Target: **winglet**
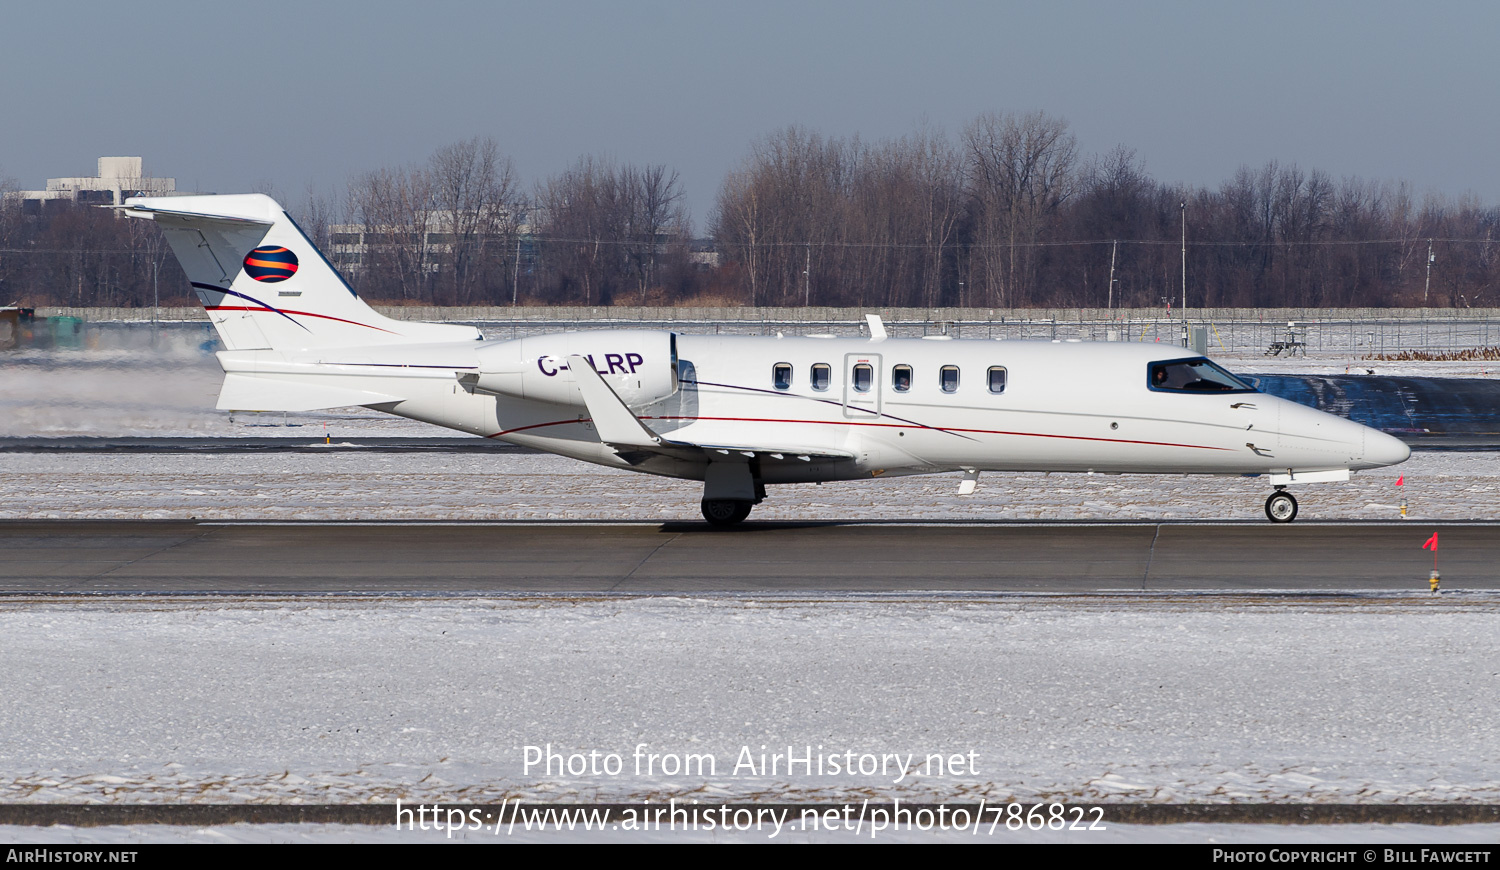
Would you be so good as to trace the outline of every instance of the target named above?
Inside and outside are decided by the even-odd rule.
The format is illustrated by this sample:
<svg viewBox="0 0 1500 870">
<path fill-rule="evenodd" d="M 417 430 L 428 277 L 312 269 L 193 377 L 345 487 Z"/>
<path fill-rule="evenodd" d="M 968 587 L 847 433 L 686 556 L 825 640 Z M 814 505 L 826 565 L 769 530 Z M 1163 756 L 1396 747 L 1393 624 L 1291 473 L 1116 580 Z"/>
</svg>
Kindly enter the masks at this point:
<svg viewBox="0 0 1500 870">
<path fill-rule="evenodd" d="M 869 329 L 872 341 L 884 341 L 888 336 L 887 331 L 879 314 L 866 314 L 865 316 Z"/>
<path fill-rule="evenodd" d="M 661 445 L 662 438 L 647 428 L 629 409 L 586 359 L 579 355 L 568 356 L 568 365 L 579 388 L 596 431 L 603 442 L 613 445 L 633 447 L 655 447 Z"/>
</svg>

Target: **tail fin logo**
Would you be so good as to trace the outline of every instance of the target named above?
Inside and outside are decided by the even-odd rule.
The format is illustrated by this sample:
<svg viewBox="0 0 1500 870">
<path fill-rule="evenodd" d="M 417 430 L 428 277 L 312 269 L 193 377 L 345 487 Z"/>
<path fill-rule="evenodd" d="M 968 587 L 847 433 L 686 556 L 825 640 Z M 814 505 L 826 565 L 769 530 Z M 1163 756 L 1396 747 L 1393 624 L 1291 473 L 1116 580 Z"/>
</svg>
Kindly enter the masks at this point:
<svg viewBox="0 0 1500 870">
<path fill-rule="evenodd" d="M 285 247 L 277 246 L 266 246 L 253 249 L 245 258 L 243 262 L 244 270 L 255 280 L 267 283 L 277 283 L 292 277 L 298 269 L 298 259 L 295 254 Z"/>
</svg>

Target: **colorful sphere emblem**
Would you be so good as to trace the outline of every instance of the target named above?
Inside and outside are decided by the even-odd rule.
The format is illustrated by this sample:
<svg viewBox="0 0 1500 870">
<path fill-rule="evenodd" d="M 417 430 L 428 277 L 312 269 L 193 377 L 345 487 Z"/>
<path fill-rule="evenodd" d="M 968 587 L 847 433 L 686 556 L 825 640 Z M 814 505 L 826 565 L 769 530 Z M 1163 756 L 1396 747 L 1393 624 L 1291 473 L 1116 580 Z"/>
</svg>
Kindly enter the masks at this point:
<svg viewBox="0 0 1500 870">
<path fill-rule="evenodd" d="M 254 249 L 244 259 L 244 269 L 255 280 L 268 283 L 282 282 L 294 275 L 298 268 L 298 259 L 289 249 L 279 246 L 267 246 Z"/>
</svg>

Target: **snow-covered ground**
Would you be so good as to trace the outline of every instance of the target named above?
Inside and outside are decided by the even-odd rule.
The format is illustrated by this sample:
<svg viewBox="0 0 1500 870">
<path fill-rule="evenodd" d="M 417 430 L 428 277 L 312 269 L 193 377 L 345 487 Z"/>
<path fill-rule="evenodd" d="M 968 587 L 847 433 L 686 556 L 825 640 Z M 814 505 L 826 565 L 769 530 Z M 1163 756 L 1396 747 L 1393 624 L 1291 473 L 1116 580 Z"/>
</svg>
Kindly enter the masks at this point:
<svg viewBox="0 0 1500 870">
<path fill-rule="evenodd" d="M 324 452 L 256 454 L 0 454 L 0 519 L 47 518 L 182 519 L 496 519 L 699 520 L 700 484 L 607 469 L 564 458 L 540 454 L 449 454 L 373 452 L 335 443 Z M 1264 481 L 1243 477 L 985 473 L 974 495 L 958 496 L 956 474 L 841 483 L 776 486 L 752 516 L 756 520 L 1149 519 L 1264 519 L 1262 504 L 1270 489 Z M 1401 499 L 1406 498 L 1409 519 L 1500 520 L 1500 452 L 1418 452 L 1402 466 L 1359 473 L 1346 483 L 1308 485 L 1298 490 L 1302 519 L 1399 519 Z"/>
<path fill-rule="evenodd" d="M 1500 802 L 1500 612 L 1488 601 L 1424 598 L 1291 604 L 1177 597 L 1072 602 L 1043 597 L 967 595 L 923 600 L 908 596 L 801 600 L 553 599 L 329 601 L 214 599 L 87 600 L 9 599 L 0 604 L 6 667 L 0 672 L 1 800 L 8 802 L 418 802 L 752 800 L 1106 801 Z M 765 758 L 788 749 L 842 760 L 847 752 L 916 759 L 853 775 L 765 768 Z M 618 774 L 528 766 L 549 747 L 554 754 L 618 755 Z M 690 752 L 714 758 L 712 774 L 667 767 Z M 962 758 L 957 772 L 923 766 L 930 753 Z"/>
</svg>

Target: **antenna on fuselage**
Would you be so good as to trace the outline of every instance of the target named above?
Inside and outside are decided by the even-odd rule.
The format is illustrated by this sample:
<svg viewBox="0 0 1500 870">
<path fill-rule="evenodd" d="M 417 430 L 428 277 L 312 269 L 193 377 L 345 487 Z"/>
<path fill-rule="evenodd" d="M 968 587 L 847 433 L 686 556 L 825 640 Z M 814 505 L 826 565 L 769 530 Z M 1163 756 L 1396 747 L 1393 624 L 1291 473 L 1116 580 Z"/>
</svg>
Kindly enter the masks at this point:
<svg viewBox="0 0 1500 870">
<path fill-rule="evenodd" d="M 872 341 L 882 341 L 886 339 L 888 335 L 881 318 L 879 314 L 866 314 L 865 318 L 867 322 Z"/>
</svg>

